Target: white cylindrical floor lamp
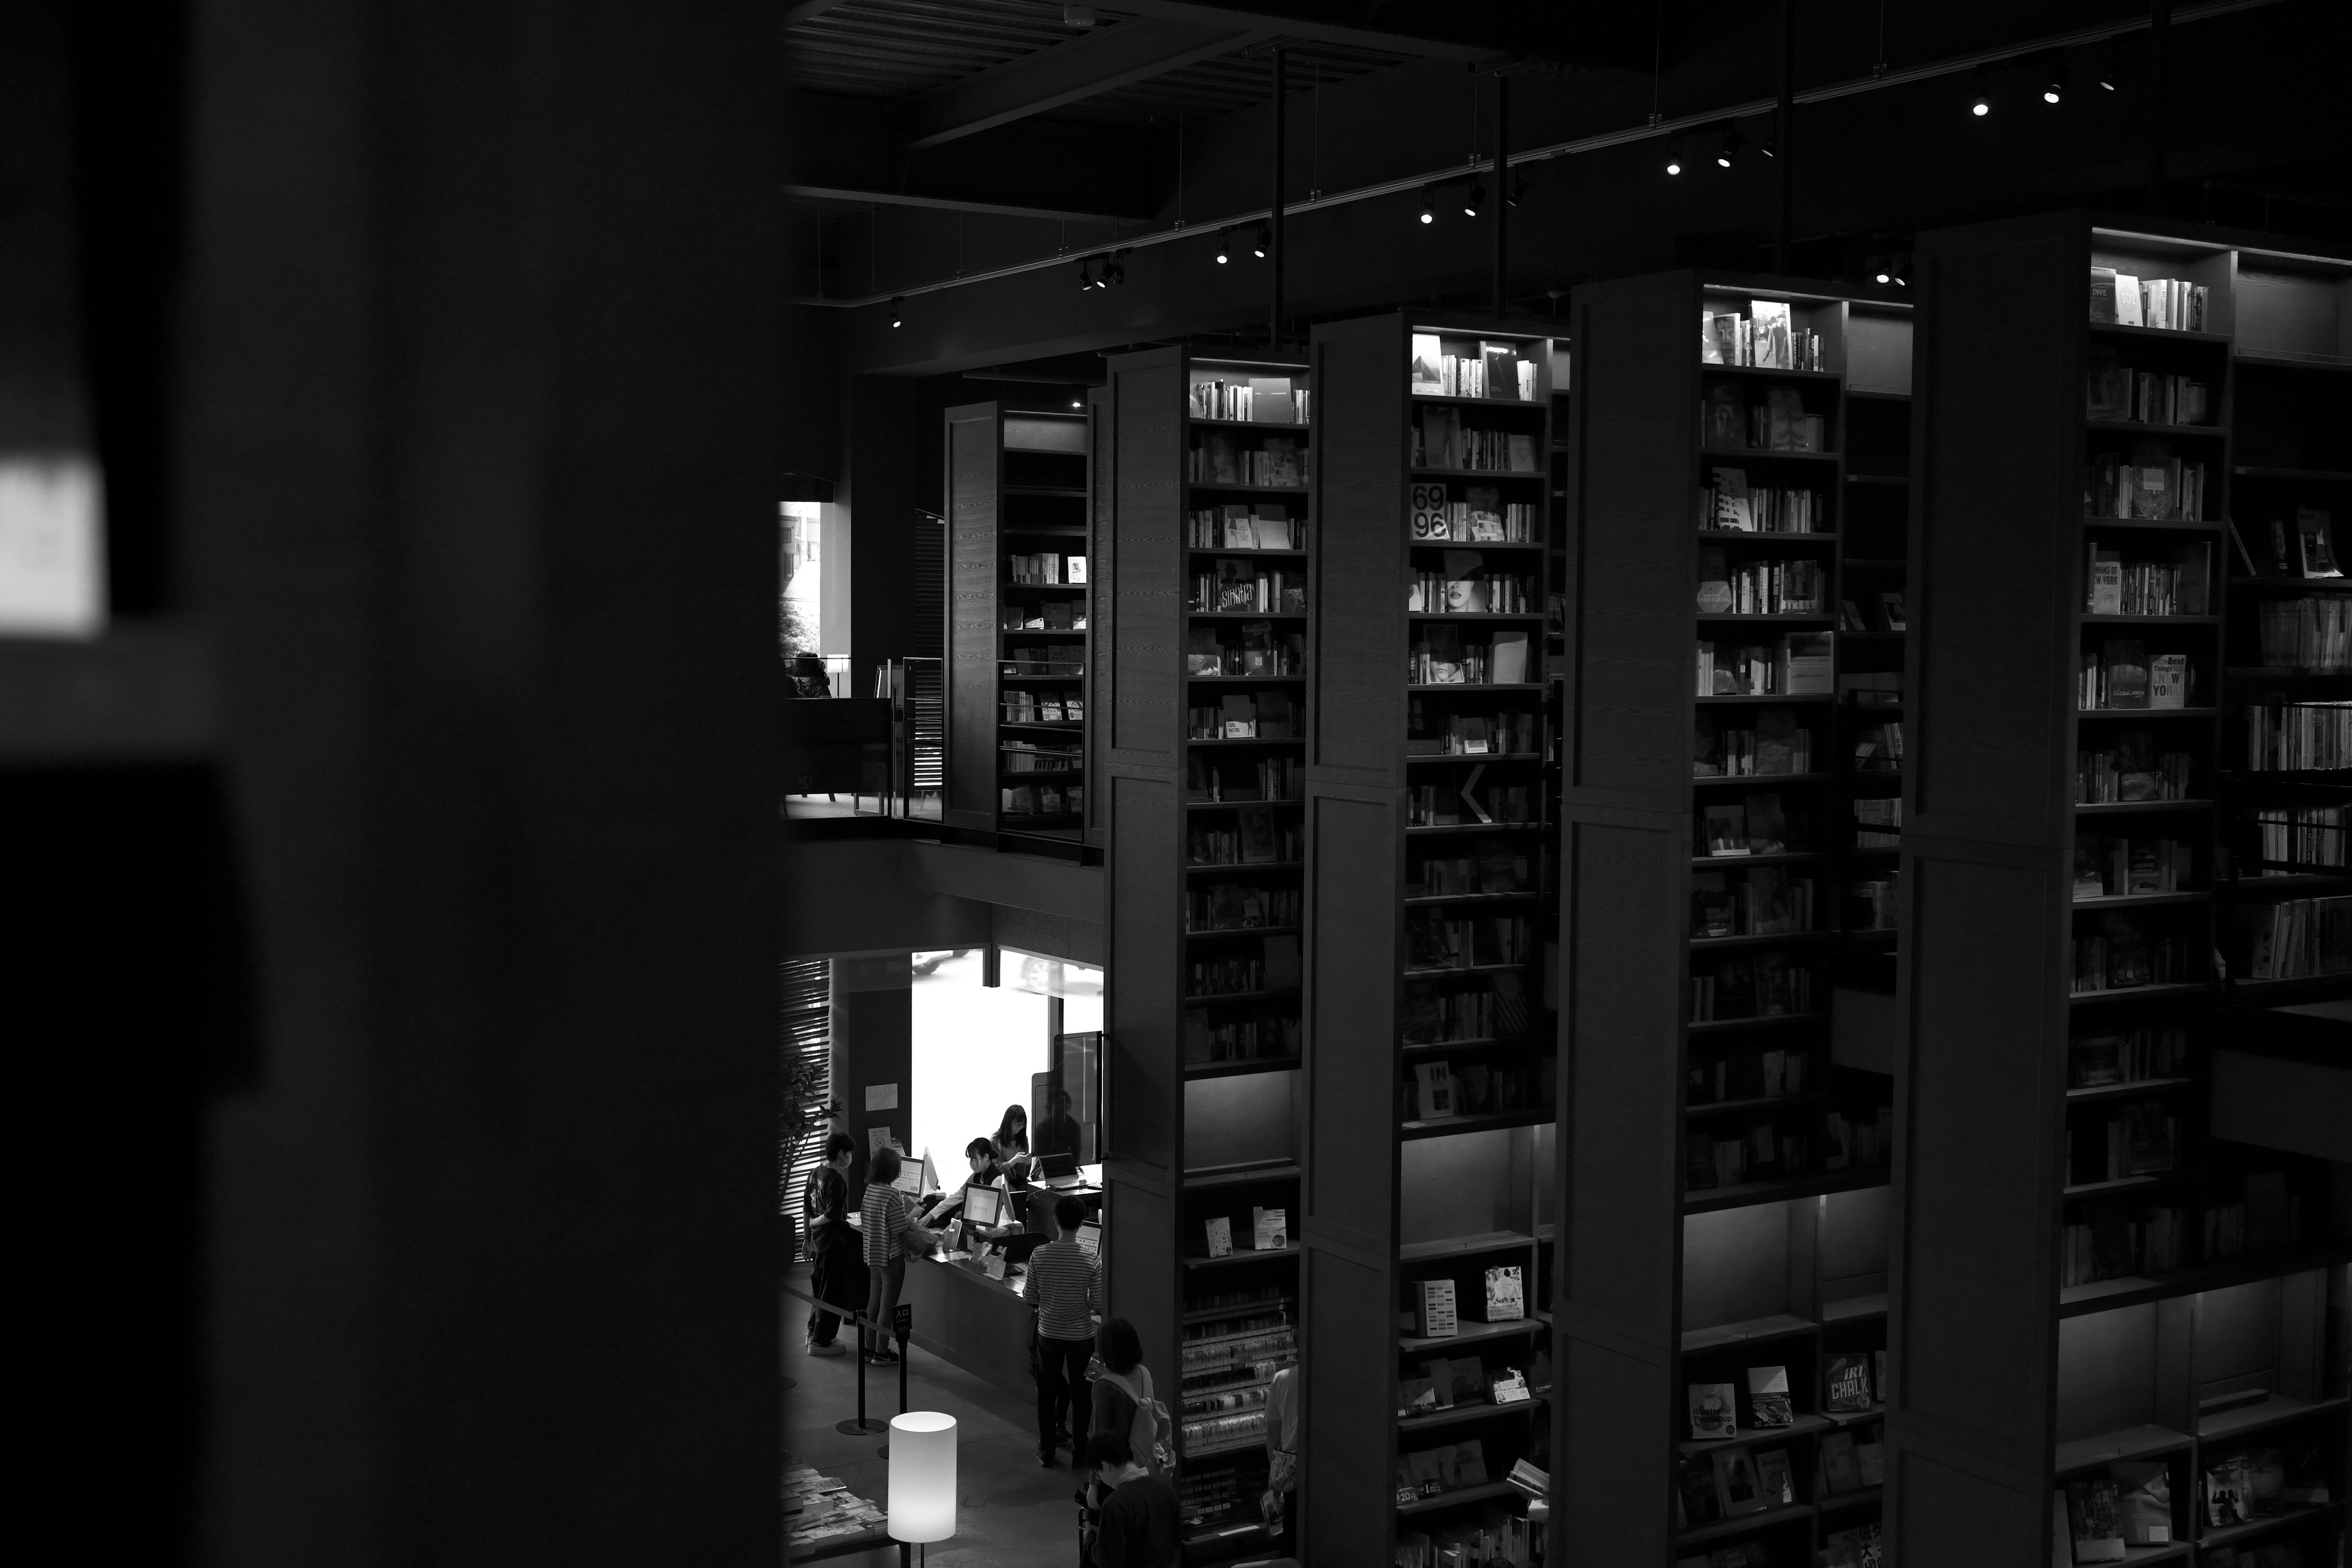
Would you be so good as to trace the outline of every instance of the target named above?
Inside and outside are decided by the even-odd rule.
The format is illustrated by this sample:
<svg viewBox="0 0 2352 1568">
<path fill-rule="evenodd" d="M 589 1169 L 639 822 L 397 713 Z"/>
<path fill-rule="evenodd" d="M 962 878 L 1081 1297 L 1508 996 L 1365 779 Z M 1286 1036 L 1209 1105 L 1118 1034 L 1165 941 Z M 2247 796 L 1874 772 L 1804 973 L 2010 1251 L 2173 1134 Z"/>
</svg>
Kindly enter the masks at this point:
<svg viewBox="0 0 2352 1568">
<path fill-rule="evenodd" d="M 891 1418 L 888 1449 L 887 1533 L 897 1542 L 925 1544 L 954 1536 L 957 1516 L 957 1422 L 952 1416 L 938 1412 L 908 1411 Z"/>
</svg>

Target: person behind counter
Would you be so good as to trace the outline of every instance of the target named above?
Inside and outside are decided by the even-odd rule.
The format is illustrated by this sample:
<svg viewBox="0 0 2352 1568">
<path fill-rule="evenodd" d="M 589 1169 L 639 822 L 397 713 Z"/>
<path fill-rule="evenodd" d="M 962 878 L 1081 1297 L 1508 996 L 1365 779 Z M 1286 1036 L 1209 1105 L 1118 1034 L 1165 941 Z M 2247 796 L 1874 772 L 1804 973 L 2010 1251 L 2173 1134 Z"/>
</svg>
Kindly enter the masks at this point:
<svg viewBox="0 0 2352 1568">
<path fill-rule="evenodd" d="M 873 1154 L 861 1210 L 864 1259 L 868 1268 L 866 1319 L 878 1326 L 875 1342 L 866 1352 L 868 1363 L 894 1365 L 899 1359 L 889 1344 L 887 1332 L 903 1284 L 907 1257 L 919 1252 L 927 1254 L 938 1245 L 938 1234 L 917 1219 L 909 1198 L 893 1185 L 904 1163 L 898 1150 L 886 1146 Z"/>
<path fill-rule="evenodd" d="M 1005 1187 L 1003 1170 L 997 1161 L 995 1144 L 990 1137 L 974 1138 L 965 1150 L 971 1173 L 966 1183 L 950 1197 L 940 1194 L 935 1205 L 924 1216 L 925 1225 L 941 1228 L 967 1208 L 967 1194 L 972 1186 Z M 1000 1209 L 1000 1221 L 992 1226 L 969 1226 L 966 1232 L 992 1241 L 1001 1241 L 1021 1231 L 1009 1203 Z"/>
<path fill-rule="evenodd" d="M 1052 1210 L 1055 1238 L 1032 1253 L 1021 1291 L 1038 1313 L 1039 1367 L 1037 1408 L 1040 1465 L 1050 1468 L 1055 1462 L 1056 1436 L 1066 1414 L 1073 1465 L 1083 1468 L 1087 1449 L 1088 1413 L 1086 1370 L 1094 1344 L 1093 1317 L 1102 1309 L 1102 1276 L 1099 1261 L 1074 1238 L 1086 1219 L 1086 1205 L 1076 1197 L 1063 1196 Z"/>
<path fill-rule="evenodd" d="M 1026 1184 L 1034 1163 L 1031 1156 L 1026 1110 L 1016 1102 L 1007 1106 L 998 1129 L 992 1138 L 996 1163 L 1010 1181 Z"/>
</svg>

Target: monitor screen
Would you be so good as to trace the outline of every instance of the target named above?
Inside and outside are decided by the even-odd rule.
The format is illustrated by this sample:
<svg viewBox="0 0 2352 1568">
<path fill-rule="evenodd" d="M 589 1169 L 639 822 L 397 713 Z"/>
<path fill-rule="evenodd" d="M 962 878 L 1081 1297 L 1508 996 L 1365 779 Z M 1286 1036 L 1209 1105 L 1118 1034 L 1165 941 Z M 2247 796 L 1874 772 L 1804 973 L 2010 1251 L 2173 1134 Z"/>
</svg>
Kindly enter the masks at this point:
<svg viewBox="0 0 2352 1568">
<path fill-rule="evenodd" d="M 1089 1222 L 1079 1226 L 1076 1238 L 1078 1244 L 1089 1256 L 1098 1258 L 1101 1228 L 1097 1223 Z"/>
<path fill-rule="evenodd" d="M 1000 1194 L 996 1188 L 974 1184 L 965 1189 L 963 1213 L 966 1223 L 992 1226 L 1000 1224 Z"/>
</svg>

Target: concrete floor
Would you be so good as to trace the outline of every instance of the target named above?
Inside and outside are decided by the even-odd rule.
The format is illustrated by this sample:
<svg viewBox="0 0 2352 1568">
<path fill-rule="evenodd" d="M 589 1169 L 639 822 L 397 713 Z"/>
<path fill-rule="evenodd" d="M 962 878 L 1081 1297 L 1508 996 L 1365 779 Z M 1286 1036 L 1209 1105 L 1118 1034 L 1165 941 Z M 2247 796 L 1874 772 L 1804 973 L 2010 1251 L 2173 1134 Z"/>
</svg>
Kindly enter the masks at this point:
<svg viewBox="0 0 2352 1568">
<path fill-rule="evenodd" d="M 1077 1515 L 1072 1494 L 1078 1482 L 1065 1449 L 1052 1470 L 1037 1464 L 1034 1406 L 919 1349 L 909 1350 L 908 1407 L 945 1412 L 959 1422 L 959 1530 L 955 1540 L 929 1546 L 928 1563 L 942 1568 L 1046 1568 L 1077 1562 Z M 854 1355 L 814 1359 L 803 1352 L 803 1330 L 808 1309 L 804 1300 L 782 1297 L 782 1374 L 796 1385 L 782 1390 L 784 1446 L 792 1460 L 843 1480 L 851 1491 L 887 1508 L 887 1460 L 877 1456 L 885 1436 L 845 1436 L 835 1431 L 835 1423 L 855 1416 L 856 1363 Z M 868 1416 L 885 1421 L 898 1411 L 897 1368 L 866 1368 Z M 849 1568 L 896 1568 L 896 1546 L 829 1560 Z"/>
</svg>

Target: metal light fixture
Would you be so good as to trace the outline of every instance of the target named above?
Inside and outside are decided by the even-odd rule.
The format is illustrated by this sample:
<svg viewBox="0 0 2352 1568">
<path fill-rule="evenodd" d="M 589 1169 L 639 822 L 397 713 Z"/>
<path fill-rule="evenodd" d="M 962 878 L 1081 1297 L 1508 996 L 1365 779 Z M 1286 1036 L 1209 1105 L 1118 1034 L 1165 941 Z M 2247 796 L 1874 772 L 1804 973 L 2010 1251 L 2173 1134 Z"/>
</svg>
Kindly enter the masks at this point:
<svg viewBox="0 0 2352 1568">
<path fill-rule="evenodd" d="M 1123 285 L 1125 280 L 1124 252 L 1115 252 L 1104 258 L 1101 273 L 1096 286 L 1099 288 L 1105 288 L 1113 283 Z"/>
<path fill-rule="evenodd" d="M 1229 232 L 1221 232 L 1218 238 L 1216 252 L 1214 258 L 1217 264 L 1223 265 L 1229 263 L 1231 247 Z"/>
<path fill-rule="evenodd" d="M 1979 70 L 1977 74 L 1969 100 L 1970 112 L 1974 117 L 1982 118 L 1989 115 L 1991 105 L 1990 96 L 1983 71 Z"/>
<path fill-rule="evenodd" d="M 1473 179 L 1463 199 L 1463 209 L 1465 216 L 1475 217 L 1478 216 L 1486 195 L 1483 183 Z"/>
<path fill-rule="evenodd" d="M 1082 292 L 1090 291 L 1095 285 L 1091 273 L 1091 258 L 1081 260 L 1080 268 L 1080 288 Z"/>
<path fill-rule="evenodd" d="M 1272 247 L 1270 224 L 1263 221 L 1256 226 L 1253 245 L 1253 254 L 1261 259 L 1268 255 Z"/>
<path fill-rule="evenodd" d="M 903 316 L 904 296 L 892 297 L 889 307 L 890 318 L 890 326 L 895 329 L 902 325 Z"/>
<path fill-rule="evenodd" d="M 2062 61 L 2054 63 L 2051 68 L 2042 94 L 2044 103 L 2054 105 L 2061 102 L 2066 87 L 2071 79 L 2068 67 Z"/>
<path fill-rule="evenodd" d="M 1682 163 L 1678 152 L 1670 147 L 1664 165 L 1664 172 L 1670 176 L 1679 175 L 1682 171 Z"/>
<path fill-rule="evenodd" d="M 1738 152 L 1744 140 L 1735 129 L 1726 132 L 1716 158 L 1717 165 L 1727 170 L 1734 165 Z"/>
<path fill-rule="evenodd" d="M 1433 189 L 1430 187 L 1424 187 L 1419 215 L 1419 222 L 1424 225 L 1433 224 L 1435 204 Z"/>
</svg>

